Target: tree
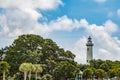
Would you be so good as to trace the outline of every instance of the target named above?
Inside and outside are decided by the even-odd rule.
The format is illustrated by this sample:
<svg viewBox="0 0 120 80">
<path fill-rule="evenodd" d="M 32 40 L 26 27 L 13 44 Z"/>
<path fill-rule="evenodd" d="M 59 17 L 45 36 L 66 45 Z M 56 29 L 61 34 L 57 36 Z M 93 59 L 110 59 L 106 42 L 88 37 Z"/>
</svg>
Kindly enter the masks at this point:
<svg viewBox="0 0 120 80">
<path fill-rule="evenodd" d="M 110 66 L 105 62 L 101 64 L 100 67 L 102 69 L 107 72 L 110 68 Z"/>
<path fill-rule="evenodd" d="M 90 62 L 90 66 L 94 68 L 99 69 L 100 67 L 100 65 L 105 61 L 103 61 L 100 59 L 96 60 L 91 60 Z"/>
<path fill-rule="evenodd" d="M 83 78 L 90 79 L 92 78 L 93 74 L 93 72 L 91 68 L 88 68 L 84 70 L 83 73 Z"/>
<path fill-rule="evenodd" d="M 29 69 L 28 67 L 28 73 L 29 71 L 28 76 L 29 80 L 31 80 L 31 73 L 34 72 L 35 68 L 33 64 L 31 63 L 29 63 L 28 65 Z"/>
<path fill-rule="evenodd" d="M 98 69 L 95 71 L 95 75 L 99 78 L 103 80 L 103 79 L 106 75 L 106 72 L 102 69 Z"/>
<path fill-rule="evenodd" d="M 30 70 L 30 67 L 31 63 L 22 63 L 19 68 L 20 71 L 23 72 L 24 72 L 24 80 L 28 79 L 27 78 L 27 74 Z"/>
<path fill-rule="evenodd" d="M 59 63 L 58 64 L 55 68 L 54 71 L 55 79 L 53 80 L 62 80 L 62 79 L 66 80 L 72 78 L 73 78 L 77 75 L 75 74 L 78 73 L 78 69 L 79 70 L 76 64 L 68 61 L 63 61 Z"/>
<path fill-rule="evenodd" d="M 40 64 L 33 64 L 35 69 L 34 69 L 36 80 L 37 80 L 38 75 L 37 77 L 38 72 L 39 73 L 42 73 L 43 70 Z"/>
<path fill-rule="evenodd" d="M 118 68 L 117 71 L 118 80 L 120 80 L 120 68 Z"/>
<path fill-rule="evenodd" d="M 3 74 L 3 80 L 5 80 L 5 74 L 8 70 L 10 68 L 9 64 L 5 61 L 0 61 L 0 72 L 4 73 Z"/>
<path fill-rule="evenodd" d="M 90 65 L 86 64 L 80 64 L 79 67 L 80 65 L 80 70 L 83 71 L 88 68 L 91 68 Z"/>
<path fill-rule="evenodd" d="M 41 47 L 44 41 L 43 38 L 37 35 L 29 34 L 25 35 L 22 35 L 17 38 L 19 39 L 15 39 L 13 43 L 7 48 L 6 54 L 4 60 L 5 60 L 10 64 L 12 68 L 10 70 L 10 75 L 12 75 L 16 74 L 19 70 L 19 66 L 24 62 L 39 63 L 40 61 L 41 51 L 42 47 Z M 37 55 L 36 53 L 37 51 Z M 34 61 L 33 59 L 34 57 Z"/>
<path fill-rule="evenodd" d="M 112 67 L 114 63 L 114 62 L 110 60 L 106 60 L 105 62 L 109 67 L 109 69 L 112 69 Z"/>
<path fill-rule="evenodd" d="M 110 69 L 107 73 L 107 75 L 110 77 L 108 78 L 112 78 L 116 76 L 116 71 L 114 69 Z"/>
<path fill-rule="evenodd" d="M 7 46 L 6 53 L 4 60 L 5 60 L 10 64 L 12 68 L 10 70 L 10 76 L 12 76 L 18 73 L 19 69 L 19 67 L 23 62 L 37 64 L 43 64 L 47 66 L 43 67 L 43 71 L 41 75 L 48 74 L 52 74 L 50 75 L 55 76 L 54 73 L 55 68 L 59 65 L 59 63 L 64 61 L 68 61 L 68 63 L 72 64 L 76 64 L 75 60 L 74 62 L 75 55 L 71 52 L 67 50 L 66 52 L 63 48 L 60 48 L 55 42 L 50 39 L 43 39 L 41 36 L 32 34 L 25 34 L 18 37 L 18 38 L 14 40 L 14 41 L 8 48 Z M 77 66 L 75 65 L 74 65 L 75 67 Z"/>
<path fill-rule="evenodd" d="M 42 54 L 43 55 L 40 51 L 34 50 L 35 51 L 27 50 L 25 55 L 26 57 L 26 62 L 38 63 L 41 59 Z M 33 61 L 33 59 L 34 59 L 34 60 Z"/>
</svg>

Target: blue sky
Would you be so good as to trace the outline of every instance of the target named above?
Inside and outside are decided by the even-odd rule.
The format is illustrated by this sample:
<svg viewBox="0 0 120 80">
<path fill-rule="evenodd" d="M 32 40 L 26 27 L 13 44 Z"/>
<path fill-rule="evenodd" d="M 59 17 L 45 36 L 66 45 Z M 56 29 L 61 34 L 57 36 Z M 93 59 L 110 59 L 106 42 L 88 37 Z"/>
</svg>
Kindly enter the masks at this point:
<svg viewBox="0 0 120 80">
<path fill-rule="evenodd" d="M 13 0 L 0 0 L 0 38 L 1 36 L 0 43 L 0 48 L 10 45 L 14 39 L 16 39 L 19 35 L 31 33 L 40 35 L 44 37 L 45 38 L 50 38 L 54 40 L 59 46 L 69 50 L 73 52 L 76 56 L 75 60 L 80 63 L 85 63 L 86 61 L 86 47 L 85 45 L 87 41 L 88 35 L 92 36 L 92 39 L 95 45 L 94 48 L 94 58 L 97 59 L 99 58 L 104 60 L 108 59 L 113 60 L 120 60 L 119 55 L 120 57 L 120 30 L 119 32 L 120 26 L 120 1 L 118 0 L 35 0 L 37 1 L 29 0 L 26 1 L 22 0 L 17 0 L 19 1 Z"/>
<path fill-rule="evenodd" d="M 113 19 L 111 20 L 118 22 L 118 18 L 119 19 L 117 15 L 116 17 L 116 12 L 119 8 L 120 7 L 119 2 L 119 0 L 110 0 L 103 3 L 98 3 L 93 0 L 63 0 L 64 5 L 63 6 L 59 6 L 56 10 L 44 11 L 43 10 L 43 15 L 47 17 L 49 21 L 50 20 L 57 19 L 58 17 L 59 15 L 59 17 L 62 16 L 67 15 L 69 18 L 81 20 L 79 19 L 84 18 L 88 20 L 90 24 L 91 23 L 95 23 L 99 25 L 103 24 L 104 22 L 105 21 L 109 19 Z M 109 17 L 108 15 L 110 12 L 113 13 L 114 17 Z"/>
</svg>

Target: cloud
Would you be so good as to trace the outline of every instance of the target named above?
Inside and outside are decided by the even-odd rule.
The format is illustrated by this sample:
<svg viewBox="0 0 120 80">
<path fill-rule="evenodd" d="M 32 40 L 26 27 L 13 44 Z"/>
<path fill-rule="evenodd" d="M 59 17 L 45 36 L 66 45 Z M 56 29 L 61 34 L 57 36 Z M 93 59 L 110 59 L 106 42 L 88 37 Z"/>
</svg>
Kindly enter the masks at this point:
<svg viewBox="0 0 120 80">
<path fill-rule="evenodd" d="M 0 32 L 0 36 L 11 37 L 15 37 L 21 34 L 28 33 L 35 33 L 40 34 L 44 33 L 49 32 L 48 25 L 47 27 L 45 23 L 45 25 L 38 22 L 38 19 L 44 19 L 45 17 L 41 14 L 41 10 L 51 10 L 56 9 L 59 5 L 63 5 L 62 1 L 60 0 L 16 0 L 18 1 L 14 0 L 0 0 L 0 7 L 3 11 L 4 12 L 0 13 L 0 24 L 1 28 Z"/>
<path fill-rule="evenodd" d="M 58 30 L 62 30 L 65 31 L 63 30 L 68 31 L 73 30 L 73 29 L 82 27 L 86 25 L 87 23 L 85 19 L 82 19 L 79 21 L 75 19 L 73 20 L 69 18 L 65 15 L 66 16 L 63 16 L 54 21 L 52 21 L 47 25 L 50 27 L 51 31 L 57 30 L 60 31 Z"/>
<path fill-rule="evenodd" d="M 93 0 L 98 3 L 103 3 L 107 1 L 108 0 Z"/>
<path fill-rule="evenodd" d="M 86 37 L 84 37 L 80 38 L 75 44 L 75 47 L 71 50 L 76 56 L 75 61 L 77 61 L 79 63 L 86 63 L 86 44 L 87 40 Z"/>
<path fill-rule="evenodd" d="M 109 20 L 105 22 L 104 27 L 105 31 L 109 33 L 112 33 L 117 31 L 117 25 L 110 20 Z"/>
<path fill-rule="evenodd" d="M 43 10 L 54 9 L 60 4 L 63 4 L 61 0 L 16 0 L 18 1 L 14 0 L 10 1 L 12 0 L 3 0 L 5 1 L 1 0 L 0 1 L 0 7 L 5 8 L 19 8 L 23 10 L 28 8 L 29 9 L 37 9 L 38 8 Z"/>
</svg>

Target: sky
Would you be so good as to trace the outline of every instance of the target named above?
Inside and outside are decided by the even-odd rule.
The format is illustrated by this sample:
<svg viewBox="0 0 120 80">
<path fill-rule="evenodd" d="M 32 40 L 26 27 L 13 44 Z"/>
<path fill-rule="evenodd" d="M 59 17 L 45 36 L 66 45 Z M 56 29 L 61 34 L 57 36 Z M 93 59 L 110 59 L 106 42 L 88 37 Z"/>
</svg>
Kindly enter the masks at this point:
<svg viewBox="0 0 120 80">
<path fill-rule="evenodd" d="M 50 38 L 55 42 L 63 49 L 72 51 L 72 53 L 76 55 L 75 61 L 79 63 L 86 63 L 86 45 L 88 36 L 91 36 L 94 44 L 93 49 L 93 58 L 95 59 L 110 60 L 120 60 L 120 30 L 120 4 L 120 0 L 16 0 L 0 0 L 0 48 L 11 45 L 14 40 L 14 39 L 18 38 L 19 35 L 26 34 L 36 34 L 41 36 L 45 38 Z"/>
</svg>

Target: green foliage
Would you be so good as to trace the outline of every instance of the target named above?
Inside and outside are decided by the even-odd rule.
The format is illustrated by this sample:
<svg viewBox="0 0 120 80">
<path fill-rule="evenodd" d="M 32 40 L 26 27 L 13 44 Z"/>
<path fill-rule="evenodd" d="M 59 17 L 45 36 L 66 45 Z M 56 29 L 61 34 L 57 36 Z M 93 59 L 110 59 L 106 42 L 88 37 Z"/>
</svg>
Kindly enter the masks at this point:
<svg viewBox="0 0 120 80">
<path fill-rule="evenodd" d="M 41 80 L 53 80 L 53 77 L 49 74 L 45 74 L 42 78 Z"/>
<path fill-rule="evenodd" d="M 98 69 L 95 71 L 95 75 L 99 78 L 104 78 L 106 76 L 106 72 L 102 69 Z"/>
<path fill-rule="evenodd" d="M 78 69 L 77 68 L 76 64 L 68 62 L 69 61 L 64 61 L 60 62 L 57 66 L 58 67 L 55 67 L 54 73 L 55 77 L 57 80 L 61 80 L 62 78 L 67 79 L 75 77 Z"/>
<path fill-rule="evenodd" d="M 115 77 L 117 74 L 115 70 L 113 69 L 109 69 L 109 72 L 108 70 L 107 75 L 111 78 Z"/>
<path fill-rule="evenodd" d="M 42 73 L 43 70 L 40 64 L 33 64 L 34 68 L 33 72 Z"/>
<path fill-rule="evenodd" d="M 29 35 L 25 35 L 19 36 L 19 38 L 15 40 L 14 40 L 13 44 L 9 47 L 7 48 L 6 55 L 4 59 L 5 60 L 10 64 L 12 68 L 10 70 L 10 74 L 13 75 L 17 73 L 19 69 L 20 64 L 22 64 L 24 62 L 29 62 L 34 63 L 38 62 L 37 63 L 39 62 L 41 58 L 39 57 L 43 54 L 41 54 L 41 49 L 40 51 L 43 42 L 44 42 L 43 38 L 37 35 L 33 35 L 31 34 Z"/>
<path fill-rule="evenodd" d="M 22 63 L 19 68 L 19 70 L 23 72 L 26 71 L 28 71 L 26 72 L 30 71 L 30 68 L 32 64 L 33 63 Z"/>
<path fill-rule="evenodd" d="M 4 73 L 2 72 L 8 72 L 8 71 L 10 67 L 10 65 L 5 61 L 0 61 L 0 72 Z"/>
<path fill-rule="evenodd" d="M 3 80 L 7 80 L 5 79 L 6 75 L 6 71 L 7 73 L 9 68 L 10 68 L 9 64 L 5 61 L 0 61 L 0 72 L 2 72 L 3 76 Z"/>
<path fill-rule="evenodd" d="M 42 64 L 41 66 L 43 67 L 43 71 L 41 75 L 47 74 L 51 74 L 53 76 L 54 80 L 56 80 L 55 74 L 54 74 L 56 70 L 61 70 L 60 67 L 61 67 L 63 71 L 66 70 L 65 66 L 70 65 L 67 67 L 69 70 L 70 68 L 73 73 L 70 73 L 66 72 L 71 75 L 68 77 L 71 78 L 76 75 L 76 74 L 78 70 L 79 69 L 75 67 L 79 67 L 78 66 L 76 62 L 74 62 L 75 55 L 71 52 L 67 50 L 66 52 L 63 48 L 60 48 L 55 42 L 50 39 L 42 39 L 44 38 L 38 35 L 30 34 L 24 34 L 26 35 L 22 35 L 18 37 L 18 38 L 14 40 L 13 44 L 8 47 L 4 48 L 6 49 L 1 51 L 0 56 L 4 50 L 5 51 L 5 55 L 2 59 L 7 61 L 11 66 L 13 68 L 10 68 L 10 74 L 9 74 L 10 76 L 17 75 L 19 75 L 16 73 L 19 73 L 19 66 L 23 63 L 41 64 Z M 64 66 L 59 64 L 64 63 Z M 61 76 L 64 77 L 66 77 L 66 75 Z M 29 67 L 28 69 L 30 69 Z M 22 69 L 21 70 L 22 72 Z"/>
<path fill-rule="evenodd" d="M 117 71 L 117 76 L 120 77 L 120 68 L 118 68 Z"/>
<path fill-rule="evenodd" d="M 83 73 L 83 78 L 89 79 L 87 78 L 92 78 L 93 74 L 93 70 L 90 68 L 88 68 L 84 70 Z"/>
<path fill-rule="evenodd" d="M 83 71 L 88 68 L 91 68 L 91 66 L 87 64 L 80 64 L 79 67 L 80 65 L 80 70 Z"/>
<path fill-rule="evenodd" d="M 100 67 L 102 69 L 106 71 L 107 72 L 110 68 L 110 66 L 105 62 L 101 64 Z"/>
<path fill-rule="evenodd" d="M 97 60 L 91 60 L 90 62 L 90 66 L 94 68 L 99 69 L 101 64 L 103 63 L 103 61 L 99 59 Z"/>
<path fill-rule="evenodd" d="M 99 59 L 98 60 L 94 60 L 90 61 L 90 65 L 82 64 L 80 64 L 80 71 L 81 69 L 84 73 L 84 70 L 88 69 L 86 68 L 91 68 L 93 72 L 93 75 L 97 77 L 95 78 L 99 78 L 106 77 L 112 78 L 116 76 L 119 77 L 119 71 L 120 65 L 120 61 L 112 61 L 108 60 L 104 61 Z"/>
<path fill-rule="evenodd" d="M 40 64 L 36 64 L 28 63 L 22 63 L 19 68 L 20 71 L 24 72 L 24 80 L 28 79 L 27 78 L 27 74 L 28 72 L 28 76 L 29 80 L 31 79 L 31 73 L 33 73 L 33 71 L 36 75 L 36 80 L 37 80 L 37 75 L 38 73 L 42 73 L 43 70 Z"/>
<path fill-rule="evenodd" d="M 22 63 L 19 68 L 20 71 L 24 72 L 24 80 L 26 80 L 27 76 L 27 73 L 32 71 L 33 67 L 32 68 L 32 63 Z M 30 78 L 31 76 L 28 77 Z M 29 76 L 30 74 L 31 74 L 30 72 Z"/>
</svg>

